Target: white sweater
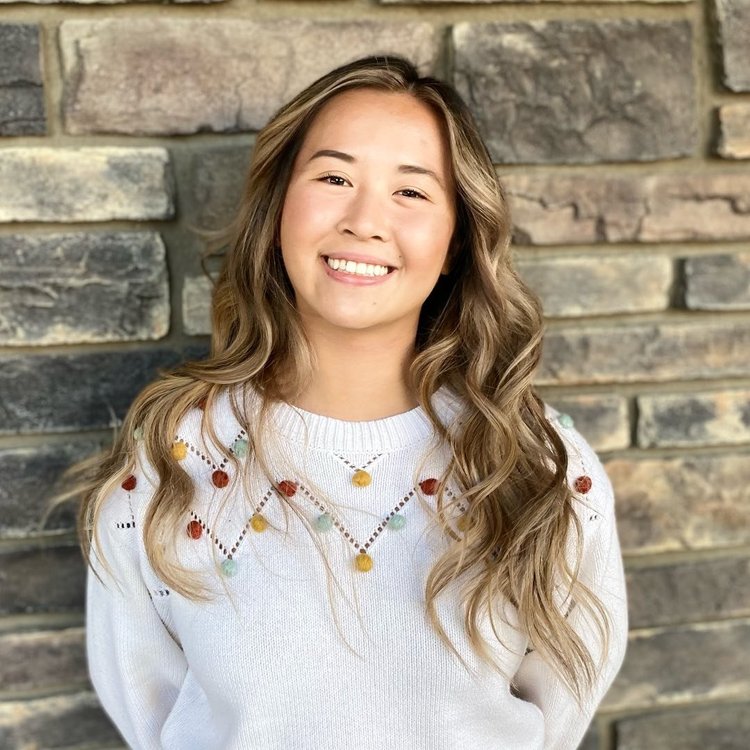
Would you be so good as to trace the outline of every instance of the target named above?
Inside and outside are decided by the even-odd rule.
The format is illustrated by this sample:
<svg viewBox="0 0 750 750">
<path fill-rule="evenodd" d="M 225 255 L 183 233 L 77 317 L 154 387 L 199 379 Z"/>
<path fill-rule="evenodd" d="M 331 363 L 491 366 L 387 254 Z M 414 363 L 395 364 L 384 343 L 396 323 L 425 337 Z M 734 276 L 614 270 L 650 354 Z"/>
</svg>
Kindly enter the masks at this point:
<svg viewBox="0 0 750 750">
<path fill-rule="evenodd" d="M 470 675 L 429 626 L 424 607 L 425 576 L 445 543 L 435 527 L 427 528 L 433 488 L 422 480 L 438 477 L 448 457 L 440 446 L 417 475 L 418 463 L 432 443 L 433 429 L 421 408 L 375 421 L 350 422 L 317 415 L 284 404 L 274 407 L 273 471 L 310 521 L 309 532 L 293 512 L 284 515 L 281 497 L 247 456 L 240 458 L 241 471 L 235 472 L 219 450 L 200 437 L 201 410 L 195 408 L 184 417 L 176 437 L 178 457 L 197 485 L 197 494 L 177 536 L 180 561 L 212 584 L 213 601 L 199 604 L 168 590 L 149 567 L 141 536 L 143 515 L 158 476 L 139 450 L 134 489 L 117 488 L 106 500 L 98 526 L 103 551 L 119 580 L 116 586 L 92 557 L 107 586 L 89 572 L 87 592 L 87 648 L 90 676 L 102 705 L 132 749 L 152 750 L 575 750 L 623 661 L 627 637 L 626 591 L 611 485 L 593 449 L 551 406 L 546 412 L 569 448 L 569 482 L 585 475 L 592 479 L 589 491 L 580 483 L 575 505 L 586 535 L 581 575 L 609 610 L 616 628 L 597 683 L 582 713 L 562 684 L 516 628 L 511 604 L 502 607 L 507 623 L 495 618 L 504 646 L 497 643 L 487 618 L 480 624 L 503 668 L 519 682 L 519 696 L 510 691 L 508 680 L 482 664 L 469 647 L 455 587 L 437 598 L 437 609 L 446 632 L 473 671 Z M 210 414 L 224 449 L 243 456 L 243 435 L 230 410 L 228 391 L 224 391 Z M 432 401 L 446 425 L 461 415 L 457 400 L 442 388 Z M 598 658 L 598 644 L 578 606 L 568 616 Z M 311 536 L 321 541 L 334 576 L 331 593 L 338 629 L 327 593 L 325 566 Z M 354 472 L 364 469 L 372 479 L 368 487 L 353 484 Z M 358 570 L 354 560 L 364 551 L 372 569 Z M 321 488 L 335 500 L 335 507 L 322 499 Z"/>
</svg>

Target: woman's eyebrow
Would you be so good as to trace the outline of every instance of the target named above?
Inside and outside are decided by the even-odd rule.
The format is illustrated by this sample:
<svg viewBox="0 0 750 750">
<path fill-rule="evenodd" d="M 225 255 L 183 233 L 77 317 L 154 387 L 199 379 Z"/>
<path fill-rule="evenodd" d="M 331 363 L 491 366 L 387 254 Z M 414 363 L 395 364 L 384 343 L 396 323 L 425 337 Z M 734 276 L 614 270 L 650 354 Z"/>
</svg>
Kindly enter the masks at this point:
<svg viewBox="0 0 750 750">
<path fill-rule="evenodd" d="M 402 173 L 415 174 L 422 174 L 433 178 L 440 186 L 445 191 L 445 187 L 443 182 L 436 172 L 427 168 L 416 165 L 410 165 L 402 164 L 397 167 L 398 171 Z M 348 163 L 356 163 L 356 158 L 349 154 L 337 150 L 327 149 L 322 149 L 315 152 L 308 161 L 308 163 L 316 158 L 327 156 L 340 159 Z"/>
</svg>

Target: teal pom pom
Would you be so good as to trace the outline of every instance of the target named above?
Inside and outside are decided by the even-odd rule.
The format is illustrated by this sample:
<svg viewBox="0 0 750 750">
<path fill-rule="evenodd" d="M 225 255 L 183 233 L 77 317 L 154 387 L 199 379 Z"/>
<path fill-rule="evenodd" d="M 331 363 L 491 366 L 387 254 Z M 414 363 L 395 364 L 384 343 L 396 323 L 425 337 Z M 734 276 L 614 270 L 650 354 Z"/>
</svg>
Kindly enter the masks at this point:
<svg viewBox="0 0 750 750">
<path fill-rule="evenodd" d="M 245 439 L 238 439 L 234 441 L 232 448 L 232 452 L 239 458 L 245 457 L 247 455 L 248 445 L 248 441 Z"/>
<path fill-rule="evenodd" d="M 323 513 L 316 518 L 315 523 L 317 530 L 323 532 L 329 531 L 333 525 L 333 521 L 331 516 L 327 513 Z"/>
<path fill-rule="evenodd" d="M 236 562 L 232 559 L 225 559 L 221 564 L 221 569 L 224 575 L 230 577 L 235 575 L 237 571 L 237 566 Z"/>
<path fill-rule="evenodd" d="M 570 415 L 566 414 L 560 414 L 558 420 L 561 425 L 566 428 L 572 428 L 574 425 L 574 421 Z"/>
<path fill-rule="evenodd" d="M 400 530 L 406 524 L 406 519 L 403 515 L 399 514 L 395 514 L 388 520 L 388 527 L 395 530 Z"/>
</svg>

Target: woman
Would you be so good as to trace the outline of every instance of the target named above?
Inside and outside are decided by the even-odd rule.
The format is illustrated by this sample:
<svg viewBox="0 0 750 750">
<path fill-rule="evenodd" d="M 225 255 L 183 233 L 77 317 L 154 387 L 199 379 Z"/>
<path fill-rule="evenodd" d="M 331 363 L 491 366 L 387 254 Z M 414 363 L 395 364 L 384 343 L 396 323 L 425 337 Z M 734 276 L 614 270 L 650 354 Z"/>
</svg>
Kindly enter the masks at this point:
<svg viewBox="0 0 750 750">
<path fill-rule="evenodd" d="M 257 136 L 244 193 L 213 295 L 211 356 L 164 373 L 135 399 L 111 451 L 81 487 L 80 539 L 90 566 L 87 597 L 87 646 L 91 678 L 102 704 L 132 748 L 213 748 L 397 748 L 527 750 L 576 748 L 623 660 L 627 631 L 626 594 L 611 485 L 597 456 L 565 415 L 544 404 L 531 385 L 542 351 L 541 305 L 511 267 L 508 208 L 485 145 L 465 104 L 449 84 L 419 74 L 407 59 L 390 56 L 361 59 L 322 76 L 280 110 Z"/>
</svg>

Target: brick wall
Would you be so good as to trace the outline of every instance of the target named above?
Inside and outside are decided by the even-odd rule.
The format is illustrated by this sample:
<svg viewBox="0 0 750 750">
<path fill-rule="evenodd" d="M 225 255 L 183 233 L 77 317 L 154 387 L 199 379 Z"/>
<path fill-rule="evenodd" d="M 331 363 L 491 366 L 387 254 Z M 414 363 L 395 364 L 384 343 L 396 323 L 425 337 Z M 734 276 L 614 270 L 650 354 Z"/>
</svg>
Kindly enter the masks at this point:
<svg viewBox="0 0 750 750">
<path fill-rule="evenodd" d="M 583 743 L 586 750 L 745 748 L 750 725 L 750 60 L 750 0 L 524 2 L 381 0 L 137 3 L 0 3 L 0 748 L 118 747 L 118 740 L 91 691 L 84 662 L 83 566 L 74 542 L 72 514 L 60 513 L 44 531 L 35 526 L 51 484 L 64 466 L 106 442 L 134 396 L 160 369 L 208 350 L 208 289 L 198 265 L 199 242 L 189 227 L 214 228 L 231 216 L 255 134 L 278 105 L 332 66 L 378 50 L 405 53 L 456 84 L 473 108 L 513 202 L 518 267 L 545 301 L 549 333 L 539 383 L 546 400 L 570 414 L 601 455 L 616 487 L 620 533 L 628 576 L 632 633 L 626 662 Z"/>
</svg>

